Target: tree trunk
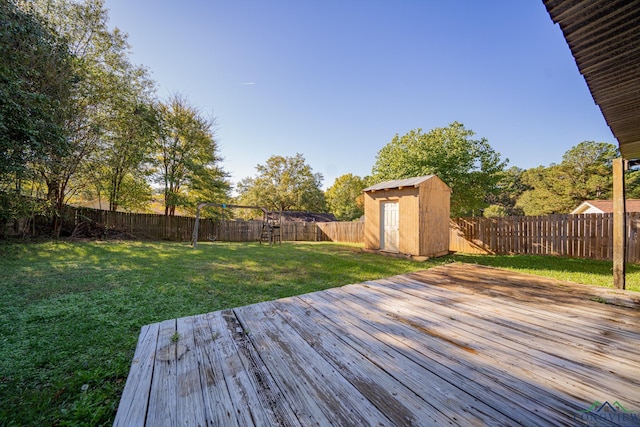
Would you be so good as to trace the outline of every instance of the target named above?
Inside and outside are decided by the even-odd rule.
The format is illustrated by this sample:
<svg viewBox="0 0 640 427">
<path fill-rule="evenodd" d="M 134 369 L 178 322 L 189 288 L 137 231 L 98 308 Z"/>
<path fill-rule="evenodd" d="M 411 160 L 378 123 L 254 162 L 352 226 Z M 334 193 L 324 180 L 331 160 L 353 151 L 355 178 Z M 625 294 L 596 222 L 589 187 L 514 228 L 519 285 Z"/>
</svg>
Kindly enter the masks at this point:
<svg viewBox="0 0 640 427">
<path fill-rule="evenodd" d="M 61 205 L 60 200 L 61 198 L 59 192 L 60 183 L 55 179 L 54 181 L 47 181 L 47 197 L 49 201 L 50 205 L 50 223 L 52 231 L 52 235 L 56 238 L 60 236 L 61 229 L 60 212 L 59 206 Z"/>
</svg>

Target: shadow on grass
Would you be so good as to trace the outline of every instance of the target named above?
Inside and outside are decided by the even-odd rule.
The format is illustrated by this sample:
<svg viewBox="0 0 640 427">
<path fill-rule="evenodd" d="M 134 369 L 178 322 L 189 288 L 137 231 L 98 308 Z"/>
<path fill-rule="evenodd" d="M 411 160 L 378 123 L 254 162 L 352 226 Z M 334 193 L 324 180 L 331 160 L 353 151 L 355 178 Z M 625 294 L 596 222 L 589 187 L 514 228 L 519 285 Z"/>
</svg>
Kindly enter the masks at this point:
<svg viewBox="0 0 640 427">
<path fill-rule="evenodd" d="M 573 258 L 550 256 L 518 255 L 479 255 L 455 254 L 452 259 L 465 263 L 471 263 L 499 268 L 511 269 L 523 272 L 551 277 L 561 280 L 566 280 L 586 284 L 602 286 L 612 288 L 613 284 L 612 261 L 602 260 L 578 259 Z M 627 264 L 626 270 L 627 274 L 626 289 L 640 292 L 640 264 Z"/>
<path fill-rule="evenodd" d="M 502 268 L 531 269 L 540 270 L 553 270 L 580 273 L 588 272 L 593 274 L 612 275 L 612 261 L 591 260 L 549 256 L 517 255 L 479 255 L 455 254 L 454 259 L 461 262 L 478 264 Z M 637 270 L 637 266 L 633 266 Z"/>
</svg>

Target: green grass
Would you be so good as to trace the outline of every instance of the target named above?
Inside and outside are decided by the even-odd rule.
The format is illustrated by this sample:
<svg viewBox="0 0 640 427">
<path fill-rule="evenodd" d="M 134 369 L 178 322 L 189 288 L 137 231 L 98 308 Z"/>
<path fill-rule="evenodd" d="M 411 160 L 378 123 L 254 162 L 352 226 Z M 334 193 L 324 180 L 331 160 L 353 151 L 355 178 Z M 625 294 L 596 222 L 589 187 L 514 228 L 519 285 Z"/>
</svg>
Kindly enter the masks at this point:
<svg viewBox="0 0 640 427">
<path fill-rule="evenodd" d="M 327 244 L 287 244 L 271 247 L 264 245 L 223 243 L 199 245 L 197 251 L 182 243 L 46 242 L 34 244 L 0 244 L 0 419 L 9 424 L 34 425 L 99 425 L 112 423 L 129 368 L 141 326 L 166 319 L 202 313 L 300 294 L 429 267 L 446 260 L 422 263 L 367 254 L 352 246 Z"/>
<path fill-rule="evenodd" d="M 543 257 L 456 256 L 421 262 L 363 253 L 358 246 L 318 243 L 286 243 L 281 246 L 225 243 L 201 244 L 196 251 L 185 244 L 136 242 L 62 242 L 18 243 L 5 242 L 0 245 L 0 425 L 110 425 L 113 420 L 135 348 L 141 326 L 162 320 L 219 310 L 414 271 L 457 260 L 508 268 L 580 282 L 611 286 L 611 263 Z M 632 265 L 628 281 L 630 288 L 640 290 L 640 268 Z"/>
</svg>

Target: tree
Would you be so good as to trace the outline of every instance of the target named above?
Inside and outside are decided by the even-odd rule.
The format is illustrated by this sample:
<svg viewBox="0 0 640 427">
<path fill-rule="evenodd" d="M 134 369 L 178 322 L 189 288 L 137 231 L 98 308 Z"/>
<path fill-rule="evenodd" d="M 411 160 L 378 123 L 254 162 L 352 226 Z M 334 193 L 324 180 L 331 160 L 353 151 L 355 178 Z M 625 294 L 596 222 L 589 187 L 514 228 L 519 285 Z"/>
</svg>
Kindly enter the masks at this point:
<svg viewBox="0 0 640 427">
<path fill-rule="evenodd" d="M 523 209 L 525 215 L 543 215 L 555 213 L 568 213 L 583 201 L 587 200 L 611 198 L 612 189 L 612 160 L 620 155 L 614 145 L 602 142 L 583 141 L 566 152 L 560 164 L 553 164 L 548 167 L 541 166 L 525 171 L 522 176 L 522 182 L 532 188 L 524 192 L 518 200 L 517 207 Z"/>
<path fill-rule="evenodd" d="M 584 141 L 573 147 L 564 154 L 561 165 L 565 170 L 570 183 L 569 194 L 574 200 L 579 201 L 590 199 L 598 199 L 610 196 L 612 191 L 612 160 L 620 156 L 618 149 L 615 145 L 602 142 Z"/>
<path fill-rule="evenodd" d="M 29 163 L 38 158 L 45 157 L 48 151 L 65 151 L 63 121 L 60 114 L 60 107 L 67 95 L 73 75 L 70 62 L 71 59 L 64 41 L 51 31 L 33 14 L 22 11 L 9 1 L 1 0 L 0 5 L 0 90 L 0 174 L 13 173 L 27 169 Z"/>
<path fill-rule="evenodd" d="M 228 174 L 219 166 L 221 159 L 218 154 L 218 147 L 212 133 L 213 122 L 202 117 L 198 109 L 188 104 L 187 100 L 179 95 L 175 95 L 166 103 L 160 104 L 160 131 L 158 141 L 158 167 L 157 181 L 163 185 L 165 202 L 165 215 L 175 215 L 175 209 L 179 206 L 193 209 L 199 201 L 226 200 L 230 187 L 227 178 Z"/>
<path fill-rule="evenodd" d="M 318 173 L 313 173 L 312 168 L 306 163 L 301 153 L 292 157 L 274 156 L 270 157 L 264 165 L 256 165 L 258 175 L 254 178 L 247 177 L 238 183 L 237 190 L 242 204 L 263 206 L 274 211 L 296 210 L 322 212 L 326 211 L 326 203 L 324 194 L 320 188 L 322 184 L 323 176 Z"/>
<path fill-rule="evenodd" d="M 483 212 L 483 216 L 487 218 L 500 217 L 505 217 L 509 216 L 506 210 L 503 206 L 494 204 L 493 204 L 485 208 Z"/>
<path fill-rule="evenodd" d="M 350 221 L 360 218 L 364 213 L 364 196 L 362 191 L 366 186 L 365 179 L 349 173 L 336 178 L 333 185 L 326 190 L 325 195 L 329 211 L 333 213 L 340 221 Z"/>
<path fill-rule="evenodd" d="M 516 206 L 518 198 L 526 191 L 532 189 L 524 183 L 522 178 L 524 170 L 515 166 L 505 170 L 502 174 L 496 186 L 498 191 L 496 193 L 487 195 L 486 200 L 489 205 L 483 212 L 483 216 L 487 217 L 494 216 L 506 216 L 523 215 L 522 209 Z"/>
<path fill-rule="evenodd" d="M 113 116 L 106 126 L 109 131 L 104 133 L 101 139 L 103 143 L 95 164 L 101 164 L 103 173 L 99 180 L 103 181 L 108 192 L 109 210 L 115 211 L 120 207 L 142 206 L 149 201 L 151 193 L 147 180 L 150 170 L 142 165 L 151 162 L 157 131 L 157 118 L 154 109 L 142 100 L 137 98 L 137 94 L 132 94 L 133 99 L 124 101 L 122 105 L 117 105 L 113 112 Z M 139 201 L 137 196 L 147 197 Z M 144 191 L 145 187 L 149 189 Z"/>
<path fill-rule="evenodd" d="M 419 129 L 413 130 L 401 137 L 397 135 L 384 147 L 378 152 L 372 174 L 373 178 L 376 182 L 434 174 L 443 180 L 452 189 L 451 202 L 451 216 L 466 216 L 480 213 L 487 204 L 485 199 L 487 195 L 494 194 L 498 191 L 497 185 L 507 161 L 501 161 L 500 155 L 491 148 L 486 139 L 472 140 L 474 132 L 466 129 L 461 123 L 454 122 L 445 128 L 436 128 L 425 134 Z"/>
<path fill-rule="evenodd" d="M 553 164 L 548 167 L 541 166 L 527 170 L 523 174 L 523 180 L 531 189 L 526 191 L 518 198 L 516 206 L 521 209 L 525 215 L 544 215 L 556 213 L 567 213 L 575 203 L 569 196 L 566 188 L 568 184 L 565 174 L 565 170 L 559 165 Z"/>
<path fill-rule="evenodd" d="M 126 36 L 118 28 L 110 30 L 108 26 L 108 13 L 103 0 L 87 0 L 81 3 L 71 0 L 32 0 L 20 2 L 20 7 L 41 18 L 58 36 L 66 41 L 70 55 L 74 78 L 69 91 L 70 102 L 60 111 L 64 113 L 64 132 L 66 151 L 50 150 L 45 157 L 34 163 L 33 168 L 46 185 L 48 198 L 53 209 L 53 224 L 55 232 L 59 232 L 58 216 L 65 202 L 83 184 L 82 173 L 95 169 L 96 153 L 103 148 L 106 140 L 113 131 L 113 103 L 121 92 L 127 93 L 132 85 L 137 83 L 136 78 L 145 73 L 143 68 L 133 66 L 128 59 L 129 47 Z"/>
<path fill-rule="evenodd" d="M 636 199 L 640 198 L 640 170 L 636 170 L 632 169 L 625 173 L 625 194 L 628 199 Z"/>
<path fill-rule="evenodd" d="M 41 19 L 33 13 L 20 9 L 12 1 L 0 0 L 0 88 L 0 225 L 10 219 L 28 217 L 35 207 L 33 199 L 23 197 L 26 185 L 32 189 L 37 188 L 33 183 L 35 177 L 32 165 L 37 162 L 46 161 L 51 154 L 64 155 L 68 148 L 64 128 L 64 114 L 73 78 L 72 58 L 68 51 L 65 41 L 49 29 Z"/>
</svg>

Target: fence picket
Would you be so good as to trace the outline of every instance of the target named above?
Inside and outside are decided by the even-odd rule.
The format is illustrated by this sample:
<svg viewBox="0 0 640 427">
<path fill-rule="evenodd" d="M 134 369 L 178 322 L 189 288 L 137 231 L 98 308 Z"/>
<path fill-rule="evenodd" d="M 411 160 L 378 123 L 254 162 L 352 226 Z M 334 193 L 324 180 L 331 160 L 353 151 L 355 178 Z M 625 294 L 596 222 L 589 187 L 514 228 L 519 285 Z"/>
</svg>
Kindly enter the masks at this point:
<svg viewBox="0 0 640 427">
<path fill-rule="evenodd" d="M 86 208 L 76 208 L 68 206 L 63 213 L 63 217 L 68 229 L 72 230 L 80 222 L 87 220 L 115 230 L 126 232 L 138 238 L 157 240 L 191 241 L 196 218 L 181 216 L 169 216 L 154 214 L 145 214 L 121 212 L 115 212 Z M 364 222 L 338 222 L 326 223 L 282 222 L 281 227 L 283 241 L 331 241 L 351 243 L 363 243 Z M 213 240 L 242 242 L 251 241 L 256 241 L 260 239 L 263 221 L 244 221 L 200 219 L 198 241 Z"/>
<path fill-rule="evenodd" d="M 498 219 L 482 218 L 451 218 L 450 251 L 468 253 L 553 255 L 582 258 L 611 260 L 613 255 L 612 242 L 613 221 L 612 214 L 588 214 L 572 215 L 567 214 L 531 217 L 510 217 Z M 640 213 L 627 213 L 627 261 L 635 263 L 640 262 L 640 237 L 637 232 L 640 225 Z"/>
</svg>

